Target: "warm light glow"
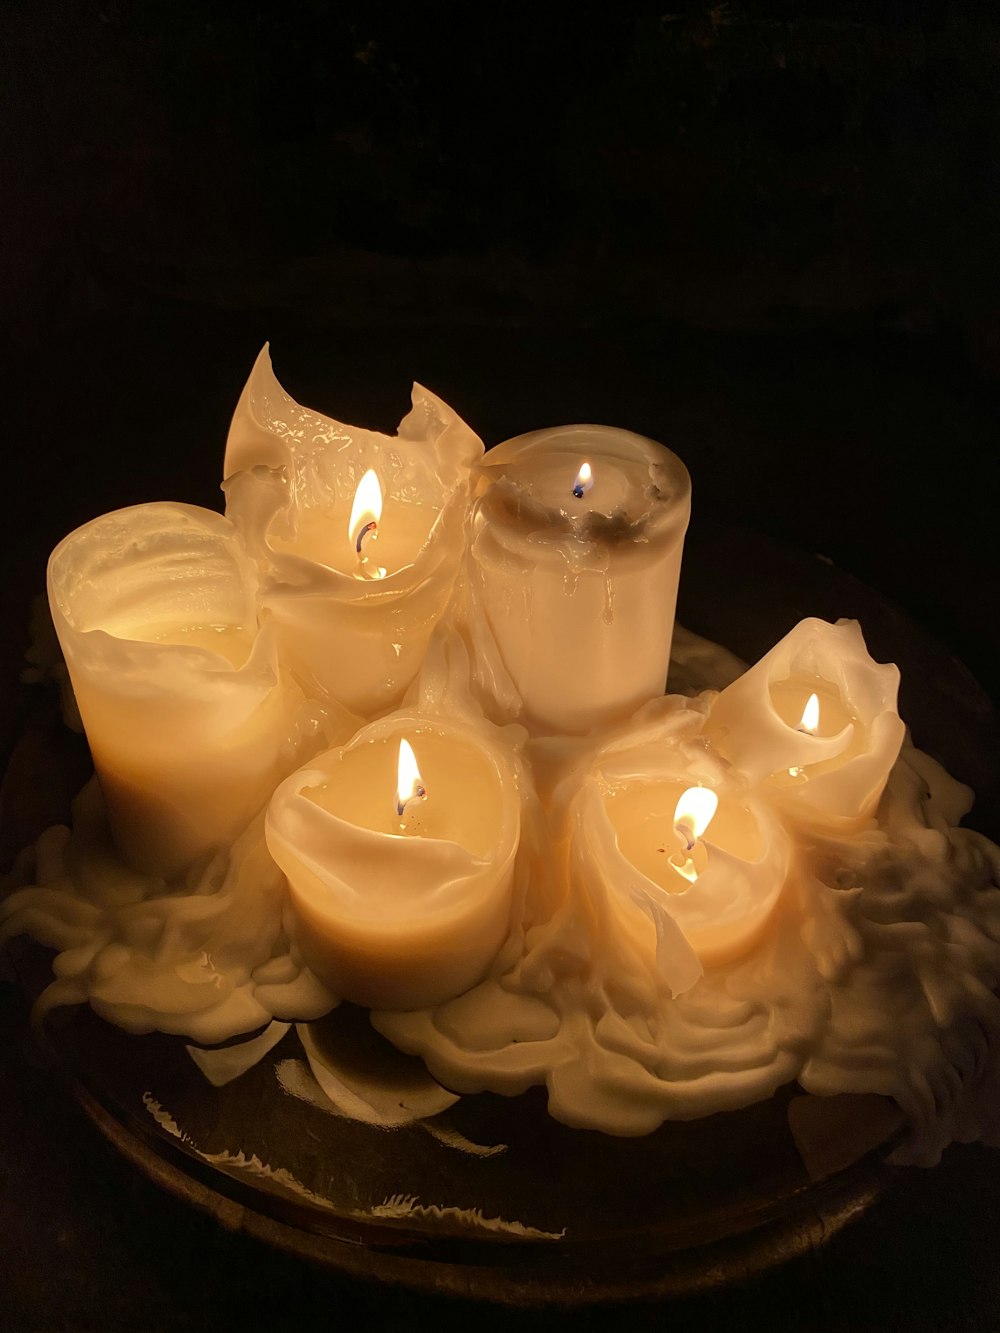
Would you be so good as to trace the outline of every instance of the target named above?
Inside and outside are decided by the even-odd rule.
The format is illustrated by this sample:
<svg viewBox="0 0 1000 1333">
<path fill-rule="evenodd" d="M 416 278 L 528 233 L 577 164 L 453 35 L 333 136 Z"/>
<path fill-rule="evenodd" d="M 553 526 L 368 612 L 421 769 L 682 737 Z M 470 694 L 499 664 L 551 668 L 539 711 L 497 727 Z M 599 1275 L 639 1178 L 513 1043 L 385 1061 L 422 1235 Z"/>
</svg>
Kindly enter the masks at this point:
<svg viewBox="0 0 1000 1333">
<path fill-rule="evenodd" d="M 582 498 L 585 493 L 590 490 L 593 484 L 593 478 L 591 465 L 587 462 L 583 462 L 580 467 L 573 485 L 573 494 L 577 499 Z"/>
<path fill-rule="evenodd" d="M 408 804 L 414 800 L 426 798 L 426 790 L 422 783 L 420 771 L 412 748 L 406 738 L 401 738 L 399 744 L 397 771 L 397 785 L 395 797 L 396 812 L 402 818 Z"/>
<path fill-rule="evenodd" d="M 811 734 L 815 734 L 819 726 L 820 712 L 819 700 L 817 693 L 811 693 L 805 705 L 797 730 Z"/>
<path fill-rule="evenodd" d="M 700 787 L 693 787 L 684 791 L 678 801 L 674 813 L 674 829 L 683 850 L 670 858 L 670 865 L 676 873 L 692 884 L 698 879 L 699 871 L 690 855 L 700 837 L 707 829 L 717 810 L 718 799 L 714 791 Z"/>
<path fill-rule="evenodd" d="M 684 791 L 678 801 L 674 812 L 674 825 L 679 837 L 683 838 L 686 845 L 685 850 L 690 851 L 698 839 L 705 833 L 718 808 L 718 796 L 710 788 L 694 787 Z"/>
<path fill-rule="evenodd" d="M 363 539 L 377 536 L 377 527 L 381 518 L 383 505 L 381 489 L 377 475 L 373 469 L 369 469 L 362 478 L 356 490 L 349 525 L 349 537 L 360 556 Z"/>
</svg>

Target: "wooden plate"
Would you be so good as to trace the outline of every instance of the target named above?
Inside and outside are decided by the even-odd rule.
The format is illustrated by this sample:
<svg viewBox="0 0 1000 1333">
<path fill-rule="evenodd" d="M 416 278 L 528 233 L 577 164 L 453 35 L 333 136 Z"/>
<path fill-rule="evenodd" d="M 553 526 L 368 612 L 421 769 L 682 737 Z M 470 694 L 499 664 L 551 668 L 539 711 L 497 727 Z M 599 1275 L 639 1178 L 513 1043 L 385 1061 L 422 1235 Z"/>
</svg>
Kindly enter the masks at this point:
<svg viewBox="0 0 1000 1333">
<path fill-rule="evenodd" d="M 884 1159 L 902 1131 L 896 1108 L 882 1098 L 814 1098 L 791 1086 L 758 1106 L 688 1124 L 671 1124 L 641 1140 L 621 1140 L 561 1127 L 549 1118 L 539 1089 L 513 1101 L 488 1095 L 465 1098 L 431 1121 L 388 1130 L 341 1117 L 288 1091 L 306 1065 L 294 1028 L 251 1070 L 219 1089 L 208 1084 L 178 1039 L 157 1035 L 133 1039 L 82 1009 L 56 1018 L 46 1036 L 86 1113 L 122 1153 L 165 1189 L 268 1244 L 346 1272 L 419 1288 L 518 1304 L 574 1304 L 675 1294 L 739 1279 L 819 1244 L 867 1206 L 893 1176 Z M 689 537 L 679 617 L 690 627 L 753 661 L 804 615 L 858 617 L 876 659 L 898 661 L 903 673 L 903 712 L 918 742 L 981 791 L 974 825 L 996 833 L 996 720 L 987 701 L 960 664 L 878 596 L 823 562 L 787 552 L 750 533 L 700 526 Z M 7 840 L 55 817 L 38 798 L 42 756 L 66 740 L 51 726 L 51 707 L 29 717 L 4 788 Z M 325 1021 L 328 1040 L 364 1059 L 377 1039 L 360 1011 L 345 1007 Z M 49 959 L 40 949 L 20 947 L 18 966 L 29 990 L 45 984 Z"/>
</svg>

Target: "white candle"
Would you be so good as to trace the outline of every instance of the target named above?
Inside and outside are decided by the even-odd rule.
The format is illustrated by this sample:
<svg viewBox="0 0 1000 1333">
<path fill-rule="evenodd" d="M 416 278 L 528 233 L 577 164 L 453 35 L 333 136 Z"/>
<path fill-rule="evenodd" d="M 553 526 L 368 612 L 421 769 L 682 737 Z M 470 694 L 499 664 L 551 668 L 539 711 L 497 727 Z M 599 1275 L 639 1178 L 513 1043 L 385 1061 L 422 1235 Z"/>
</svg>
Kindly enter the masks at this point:
<svg viewBox="0 0 1000 1333">
<path fill-rule="evenodd" d="M 690 989 L 704 968 L 728 962 L 748 951 L 759 938 L 779 898 L 788 873 L 790 849 L 781 827 L 760 799 L 695 742 L 678 744 L 670 733 L 676 722 L 615 741 L 598 757 L 571 808 L 572 840 L 571 858 L 577 876 L 603 886 L 603 892 L 617 903 L 618 923 L 638 940 L 647 935 L 646 955 L 655 946 L 659 969 L 674 995 Z"/>
<path fill-rule="evenodd" d="M 348 745 L 326 752 L 280 785 L 269 807 L 266 829 L 269 850 L 287 877 L 298 945 L 313 970 L 343 998 L 375 1008 L 416 1009 L 458 995 L 483 978 L 507 935 L 520 822 L 520 795 L 509 751 L 472 728 L 415 713 L 395 713 L 361 730 Z M 411 757 L 417 769 L 405 767 Z"/>
<path fill-rule="evenodd" d="M 49 601 L 118 846 L 125 859 L 137 869 L 171 877 L 197 857 L 232 840 L 263 804 L 283 773 L 280 756 L 289 731 L 270 629 L 258 631 L 255 602 L 256 574 L 230 523 L 218 513 L 182 504 L 154 503 L 116 511 L 90 522 L 65 538 L 51 555 L 48 572 Z"/>
<path fill-rule="evenodd" d="M 483 452 L 480 440 L 442 401 L 415 385 L 412 408 L 394 438 L 335 422 L 296 404 L 277 383 L 265 348 L 259 356 L 234 414 L 226 454 L 227 513 L 242 532 L 261 569 L 261 601 L 275 621 L 281 655 L 308 694 L 335 701 L 359 717 L 371 717 L 396 705 L 418 669 L 432 632 L 449 599 L 463 550 L 470 467 Z M 357 525 L 355 503 L 362 487 L 377 497 L 377 526 Z"/>
<path fill-rule="evenodd" d="M 482 463 L 468 563 L 477 677 L 496 717 L 522 720 L 538 733 L 579 734 L 623 719 L 665 688 L 683 540 L 690 512 L 690 480 L 682 462 L 662 446 L 629 432 L 598 426 L 570 426 L 521 436 L 491 449 Z"/>
<path fill-rule="evenodd" d="M 906 732 L 897 712 L 899 673 L 894 664 L 877 664 L 870 658 L 858 622 L 843 620 L 834 625 L 817 619 L 803 620 L 751 669 L 725 689 L 714 702 L 705 731 L 715 748 L 754 782 L 766 782 L 770 795 L 803 818 L 842 828 L 862 822 L 874 813 Z"/>
</svg>

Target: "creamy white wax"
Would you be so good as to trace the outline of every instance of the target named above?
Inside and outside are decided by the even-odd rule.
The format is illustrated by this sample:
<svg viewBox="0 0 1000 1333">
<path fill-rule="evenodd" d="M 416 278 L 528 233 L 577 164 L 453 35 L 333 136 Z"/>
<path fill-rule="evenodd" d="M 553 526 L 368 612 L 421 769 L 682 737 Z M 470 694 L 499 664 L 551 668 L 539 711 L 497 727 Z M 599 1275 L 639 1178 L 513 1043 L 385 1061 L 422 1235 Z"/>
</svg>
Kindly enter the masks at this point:
<svg viewBox="0 0 1000 1333">
<path fill-rule="evenodd" d="M 611 740 L 588 765 L 569 807 L 571 876 L 593 902 L 598 897 L 621 931 L 632 937 L 635 969 L 657 969 L 674 996 L 691 988 L 704 968 L 731 961 L 755 945 L 785 885 L 790 863 L 789 841 L 772 813 L 739 777 L 713 757 L 697 734 L 700 716 L 665 700 L 647 709 L 643 723 Z M 705 817 L 696 820 L 691 792 L 709 795 Z"/>
<path fill-rule="evenodd" d="M 138 869 L 170 877 L 210 850 L 229 845 L 260 808 L 284 773 L 289 729 L 270 628 L 257 629 L 256 573 L 228 519 L 207 510 L 175 503 L 153 503 L 116 511 L 90 522 L 65 538 L 51 555 L 48 571 L 49 602 L 117 842 L 125 860 Z"/>
<path fill-rule="evenodd" d="M 467 569 L 471 601 L 470 618 L 479 684 L 495 717 L 520 720 L 538 733 L 580 734 L 621 720 L 665 688 L 683 540 L 690 512 L 690 480 L 681 460 L 660 445 L 630 432 L 600 426 L 569 426 L 518 437 L 490 450 L 480 468 Z"/>
<path fill-rule="evenodd" d="M 227 513 L 243 534 L 261 569 L 260 601 L 274 621 L 281 656 L 307 694 L 335 702 L 359 718 L 369 718 L 397 705 L 421 663 L 429 638 L 449 599 L 463 549 L 470 468 L 482 453 L 482 441 L 439 399 L 419 386 L 413 388 L 413 406 L 394 437 L 336 422 L 297 404 L 278 384 L 265 347 L 258 358 L 233 416 L 226 453 Z M 372 528 L 352 522 L 359 485 L 370 472 L 375 474 L 380 501 L 377 522 Z"/>
<path fill-rule="evenodd" d="M 897 711 L 899 672 L 895 665 L 873 662 L 857 622 L 843 620 L 834 625 L 811 617 L 799 623 L 751 669 L 723 691 L 714 702 L 705 731 L 715 748 L 752 781 L 765 783 L 771 798 L 804 819 L 845 830 L 872 817 L 906 733 Z"/>
<path fill-rule="evenodd" d="M 459 723 L 409 712 L 392 714 L 362 730 L 348 745 L 322 754 L 279 786 L 270 805 L 266 825 L 269 850 L 287 877 L 298 945 L 314 972 L 346 999 L 373 1007 L 412 1009 L 458 994 L 482 978 L 508 933 L 514 862 L 519 840 L 521 798 L 507 751 Z M 412 783 L 397 800 L 399 742 L 409 743 L 419 767 L 419 796 Z"/>
</svg>

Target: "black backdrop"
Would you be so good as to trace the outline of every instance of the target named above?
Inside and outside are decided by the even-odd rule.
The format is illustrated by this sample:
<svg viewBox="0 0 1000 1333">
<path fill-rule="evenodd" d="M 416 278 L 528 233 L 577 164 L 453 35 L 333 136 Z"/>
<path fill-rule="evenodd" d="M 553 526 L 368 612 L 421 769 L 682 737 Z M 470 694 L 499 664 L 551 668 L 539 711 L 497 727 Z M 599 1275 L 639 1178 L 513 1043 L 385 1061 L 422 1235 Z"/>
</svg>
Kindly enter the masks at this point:
<svg viewBox="0 0 1000 1333">
<path fill-rule="evenodd" d="M 2 114 L 4 338 L 2 541 L 4 741 L 15 727 L 11 702 L 30 594 L 42 588 L 45 553 L 63 533 L 101 510 L 146 499 L 174 498 L 215 505 L 227 419 L 259 345 L 270 337 L 278 373 L 295 397 L 345 420 L 393 430 L 415 377 L 449 399 L 489 443 L 537 426 L 584 419 L 620 424 L 665 441 L 689 462 L 697 510 L 825 555 L 895 600 L 960 655 L 995 695 L 1000 691 L 996 527 L 1000 342 L 996 249 L 1000 220 L 1000 15 L 992 4 L 617 3 L 590 17 L 582 6 L 537 6 L 164 0 L 9 1 L 3 8 Z"/>
</svg>

